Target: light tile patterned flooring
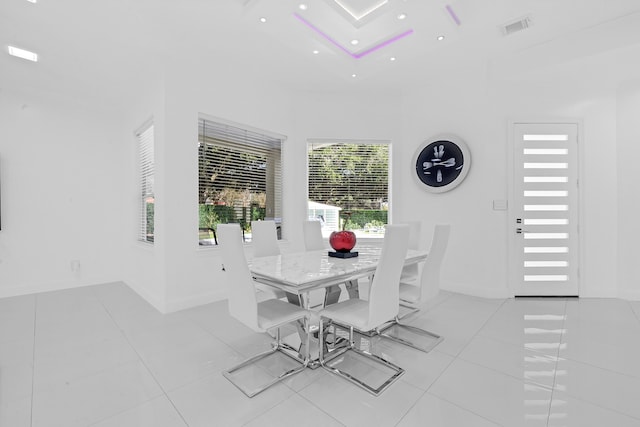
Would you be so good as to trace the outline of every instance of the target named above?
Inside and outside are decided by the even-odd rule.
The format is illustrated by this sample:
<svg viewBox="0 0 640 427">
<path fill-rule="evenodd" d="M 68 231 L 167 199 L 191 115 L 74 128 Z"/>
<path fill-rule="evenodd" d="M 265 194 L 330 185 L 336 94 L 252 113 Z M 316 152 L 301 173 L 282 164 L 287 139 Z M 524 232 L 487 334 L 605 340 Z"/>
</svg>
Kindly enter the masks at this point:
<svg viewBox="0 0 640 427">
<path fill-rule="evenodd" d="M 270 336 L 252 332 L 227 314 L 226 300 L 167 315 L 161 315 L 123 283 L 0 299 L 0 427 L 87 427 L 312 426 L 607 426 L 640 426 L 640 302 L 605 299 L 526 299 L 488 300 L 444 292 L 412 323 L 442 334 L 446 339 L 428 355 L 386 340 L 375 341 L 375 350 L 406 369 L 405 375 L 378 398 L 321 369 L 304 371 L 250 400 L 222 376 L 220 371 L 269 346 Z"/>
</svg>

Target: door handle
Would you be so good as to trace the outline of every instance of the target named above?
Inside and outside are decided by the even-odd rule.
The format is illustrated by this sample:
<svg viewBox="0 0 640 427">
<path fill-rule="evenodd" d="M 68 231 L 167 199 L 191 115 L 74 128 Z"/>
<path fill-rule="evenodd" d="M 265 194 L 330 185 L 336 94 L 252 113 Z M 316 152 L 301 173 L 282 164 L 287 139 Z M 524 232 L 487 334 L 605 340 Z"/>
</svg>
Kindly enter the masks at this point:
<svg viewBox="0 0 640 427">
<path fill-rule="evenodd" d="M 524 231 L 523 232 L 522 228 L 516 228 L 516 233 L 518 234 L 522 234 Z"/>
</svg>

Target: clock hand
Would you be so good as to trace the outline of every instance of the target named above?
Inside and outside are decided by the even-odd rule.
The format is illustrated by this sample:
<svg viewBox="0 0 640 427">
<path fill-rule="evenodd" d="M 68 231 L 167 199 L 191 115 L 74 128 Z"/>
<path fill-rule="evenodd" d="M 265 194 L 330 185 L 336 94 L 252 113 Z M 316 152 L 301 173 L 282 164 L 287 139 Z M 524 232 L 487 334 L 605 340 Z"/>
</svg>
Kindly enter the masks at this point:
<svg viewBox="0 0 640 427">
<path fill-rule="evenodd" d="M 451 158 L 443 162 L 440 162 L 440 164 L 446 167 L 450 167 L 455 165 L 456 163 L 455 158 Z"/>
</svg>

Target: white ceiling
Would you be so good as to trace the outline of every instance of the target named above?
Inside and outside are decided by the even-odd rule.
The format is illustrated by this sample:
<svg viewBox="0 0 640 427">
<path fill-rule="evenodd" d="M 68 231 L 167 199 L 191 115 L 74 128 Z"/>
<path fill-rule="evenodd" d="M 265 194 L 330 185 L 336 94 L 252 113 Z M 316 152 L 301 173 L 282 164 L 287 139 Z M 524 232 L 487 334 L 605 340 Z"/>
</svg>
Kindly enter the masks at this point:
<svg viewBox="0 0 640 427">
<path fill-rule="evenodd" d="M 39 0 L 34 4 L 26 0 L 1 0 L 0 5 L 0 88 L 29 88 L 91 98 L 116 106 L 128 97 L 142 80 L 162 74 L 166 64 L 187 63 L 209 70 L 221 68 L 238 72 L 246 77 L 285 85 L 296 89 L 409 91 L 425 80 L 436 81 L 462 75 L 467 70 L 486 69 L 490 79 L 547 79 L 578 74 L 613 84 L 620 80 L 640 76 L 640 0 L 376 0 L 111 0 L 104 2 L 85 0 Z M 501 25 L 526 16 L 530 17 L 532 25 L 526 30 L 507 36 L 502 34 Z M 39 63 L 32 63 L 6 55 L 8 44 L 39 53 Z M 392 37 L 411 32 L 397 41 L 366 53 Z M 347 13 L 362 14 L 377 6 L 376 10 L 357 21 Z M 301 1 L 309 6 L 305 11 L 298 8 Z M 398 13 L 406 13 L 407 19 L 397 20 Z M 356 47 L 350 44 L 352 38 L 361 41 Z M 438 35 L 446 36 L 442 42 L 435 39 Z"/>
</svg>

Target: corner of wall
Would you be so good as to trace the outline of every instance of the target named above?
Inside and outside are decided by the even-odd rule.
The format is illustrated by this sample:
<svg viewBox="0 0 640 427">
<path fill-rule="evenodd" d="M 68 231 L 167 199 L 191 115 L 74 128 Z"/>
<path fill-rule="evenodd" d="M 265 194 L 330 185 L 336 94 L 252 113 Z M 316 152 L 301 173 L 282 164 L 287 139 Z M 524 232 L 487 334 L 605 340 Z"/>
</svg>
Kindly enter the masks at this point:
<svg viewBox="0 0 640 427">
<path fill-rule="evenodd" d="M 143 287 L 130 280 L 127 280 L 123 282 L 128 286 L 147 302 L 153 306 L 157 310 L 161 313 L 167 313 L 167 304 L 164 299 L 160 297 L 149 292 Z"/>
</svg>

